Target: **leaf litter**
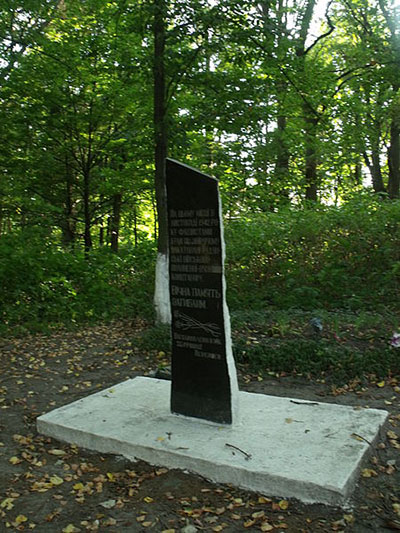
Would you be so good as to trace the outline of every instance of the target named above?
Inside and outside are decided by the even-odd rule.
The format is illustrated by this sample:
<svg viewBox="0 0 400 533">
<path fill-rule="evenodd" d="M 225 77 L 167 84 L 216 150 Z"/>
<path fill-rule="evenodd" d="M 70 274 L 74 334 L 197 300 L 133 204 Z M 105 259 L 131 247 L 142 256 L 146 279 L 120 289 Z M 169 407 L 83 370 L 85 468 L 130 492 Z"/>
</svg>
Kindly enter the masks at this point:
<svg viewBox="0 0 400 533">
<path fill-rule="evenodd" d="M 400 444 L 400 389 L 398 380 L 393 376 L 379 381 L 373 378 L 361 387 L 357 381 L 340 387 L 285 374 L 274 373 L 260 380 L 259 374 L 252 374 L 245 365 L 238 365 L 241 388 L 252 392 L 275 393 L 311 401 L 326 401 L 388 409 L 391 414 L 386 436 L 379 444 L 375 456 L 364 465 L 352 503 L 351 513 L 321 505 L 310 505 L 248 492 L 229 486 L 217 486 L 190 474 L 152 466 L 140 461 L 132 463 L 122 458 L 94 453 L 36 434 L 35 421 L 40 414 L 90 393 L 105 390 L 111 395 L 114 384 L 137 375 L 147 375 L 160 365 L 160 350 L 138 351 L 133 338 L 146 325 L 142 323 L 116 322 L 74 331 L 58 331 L 49 336 L 37 335 L 0 341 L 0 530 L 75 533 L 79 531 L 163 531 L 167 533 L 187 531 L 293 531 L 300 532 L 377 530 L 381 527 L 396 529 L 400 522 L 400 478 L 398 469 Z M 162 361 L 168 364 L 168 354 L 162 352 Z M 296 423 L 288 418 L 285 423 Z"/>
</svg>

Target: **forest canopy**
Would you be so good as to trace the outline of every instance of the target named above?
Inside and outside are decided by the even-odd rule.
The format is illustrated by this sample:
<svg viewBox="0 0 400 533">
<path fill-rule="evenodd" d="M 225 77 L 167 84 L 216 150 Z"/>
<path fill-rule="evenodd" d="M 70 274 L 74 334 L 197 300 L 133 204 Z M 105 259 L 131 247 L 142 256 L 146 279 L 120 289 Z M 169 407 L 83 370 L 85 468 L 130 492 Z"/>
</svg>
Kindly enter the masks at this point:
<svg viewBox="0 0 400 533">
<path fill-rule="evenodd" d="M 248 221 L 250 227 L 269 224 L 268 217 L 301 210 L 320 212 L 347 208 L 347 212 L 371 213 L 383 209 L 394 216 L 395 209 L 382 204 L 398 202 L 400 182 L 400 3 L 394 0 L 266 0 L 260 1 L 238 0 L 83 0 L 5 0 L 0 7 L 0 122 L 0 247 L 4 256 L 15 250 L 52 250 L 52 254 L 92 254 L 106 248 L 121 255 L 121 245 L 146 265 L 157 236 L 162 198 L 159 193 L 163 159 L 168 155 L 219 178 L 227 225 Z M 53 282 L 67 291 L 68 274 Z M 390 235 L 395 239 L 397 225 Z"/>
</svg>

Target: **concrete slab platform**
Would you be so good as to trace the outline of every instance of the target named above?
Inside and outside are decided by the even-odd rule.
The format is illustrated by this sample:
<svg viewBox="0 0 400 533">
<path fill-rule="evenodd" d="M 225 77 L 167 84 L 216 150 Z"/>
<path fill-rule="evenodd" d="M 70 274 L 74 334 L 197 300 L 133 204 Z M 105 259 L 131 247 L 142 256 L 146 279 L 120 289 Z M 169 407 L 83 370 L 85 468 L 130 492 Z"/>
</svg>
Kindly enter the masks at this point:
<svg viewBox="0 0 400 533">
<path fill-rule="evenodd" d="M 240 392 L 238 422 L 233 426 L 222 426 L 171 414 L 169 410 L 170 382 L 146 377 L 137 377 L 57 409 L 36 419 L 38 432 L 98 452 L 122 455 L 132 460 L 141 459 L 155 465 L 189 470 L 215 482 L 228 483 L 270 496 L 293 497 L 305 502 L 318 502 L 334 505 L 344 505 L 355 485 L 362 460 L 372 448 L 388 415 L 384 410 L 366 409 Z"/>
</svg>

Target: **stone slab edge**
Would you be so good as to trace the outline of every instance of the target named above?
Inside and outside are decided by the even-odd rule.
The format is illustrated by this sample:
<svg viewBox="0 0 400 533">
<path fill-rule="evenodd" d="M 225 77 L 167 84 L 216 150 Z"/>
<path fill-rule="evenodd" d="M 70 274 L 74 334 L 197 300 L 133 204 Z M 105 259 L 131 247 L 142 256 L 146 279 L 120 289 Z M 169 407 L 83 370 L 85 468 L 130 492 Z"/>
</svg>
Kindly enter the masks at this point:
<svg viewBox="0 0 400 533">
<path fill-rule="evenodd" d="M 183 470 L 187 470 L 216 483 L 227 483 L 248 490 L 258 492 L 267 496 L 272 496 L 297 499 L 305 503 L 321 503 L 336 506 L 346 507 L 354 489 L 363 464 L 373 452 L 378 440 L 382 435 L 388 421 L 388 413 L 382 410 L 382 421 L 373 439 L 366 444 L 360 455 L 358 462 L 342 487 L 338 488 L 327 484 L 323 485 L 282 477 L 262 472 L 256 472 L 246 469 L 245 461 L 240 465 L 228 465 L 186 455 L 176 450 L 167 450 L 127 441 L 93 432 L 86 431 L 62 425 L 54 420 L 54 414 L 82 401 L 79 400 L 43 415 L 37 419 L 37 429 L 39 433 L 89 450 L 117 455 L 121 455 L 134 462 L 139 459 L 156 466 L 161 466 Z M 250 394 L 245 392 L 239 392 L 239 397 L 244 394 Z M 187 418 L 191 424 L 195 420 Z M 105 391 L 100 391 L 94 395 L 98 395 Z M 178 416 L 181 421 L 185 417 Z"/>
</svg>

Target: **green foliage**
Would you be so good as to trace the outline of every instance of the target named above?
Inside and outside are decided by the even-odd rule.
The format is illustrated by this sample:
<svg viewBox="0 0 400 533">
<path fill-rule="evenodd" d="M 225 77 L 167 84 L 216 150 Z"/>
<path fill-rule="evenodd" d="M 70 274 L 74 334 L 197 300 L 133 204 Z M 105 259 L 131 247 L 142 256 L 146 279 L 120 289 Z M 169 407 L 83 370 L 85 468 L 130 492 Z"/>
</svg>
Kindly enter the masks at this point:
<svg viewBox="0 0 400 533">
<path fill-rule="evenodd" d="M 389 341 L 394 331 L 398 330 L 399 325 L 397 315 L 389 312 L 365 312 L 314 310 L 313 312 L 298 310 L 269 310 L 265 313 L 246 311 L 234 312 L 232 322 L 234 333 L 233 343 L 235 358 L 239 364 L 245 364 L 249 370 L 262 375 L 269 372 L 276 373 L 295 373 L 323 377 L 333 382 L 347 383 L 351 380 L 369 374 L 385 376 L 391 373 L 395 374 L 400 372 L 400 362 L 397 349 L 390 346 Z M 316 334 L 309 321 L 316 316 L 321 320 L 322 330 Z"/>
<path fill-rule="evenodd" d="M 171 330 L 169 325 L 159 324 L 158 325 L 154 325 L 140 332 L 140 333 L 135 339 L 135 343 L 138 347 L 144 351 L 154 351 L 152 350 L 161 351 L 167 353 L 171 351 Z"/>
<path fill-rule="evenodd" d="M 380 201 L 368 195 L 358 195 L 340 208 L 329 207 L 312 210 L 286 210 L 231 222 L 226 228 L 227 250 L 227 275 L 231 308 L 262 309 L 271 306 L 284 309 L 294 307 L 305 309 L 322 308 L 367 309 L 398 308 L 399 295 L 400 253 L 398 245 L 400 234 L 400 203 Z"/>
<path fill-rule="evenodd" d="M 68 325 L 87 320 L 109 319 L 124 316 L 152 316 L 152 291 L 155 249 L 152 243 L 144 243 L 136 248 L 125 248 L 117 255 L 112 253 L 106 248 L 100 248 L 85 258 L 82 252 L 67 251 L 59 247 L 44 234 L 35 230 L 26 230 L 17 234 L 4 236 L 0 241 L 0 283 L 3 288 L 0 295 L 1 321 L 4 329 L 24 328 L 34 330 L 55 326 Z"/>
<path fill-rule="evenodd" d="M 266 343 L 248 346 L 242 339 L 234 344 L 234 352 L 236 360 L 240 363 L 249 363 L 251 370 L 258 372 L 281 372 L 307 374 L 314 376 L 326 375 L 333 380 L 346 383 L 350 380 L 368 374 L 374 374 L 378 376 L 385 376 L 391 373 L 400 374 L 400 365 L 397 350 L 391 347 L 358 349 L 352 346 L 341 345 L 327 340 L 316 341 L 318 340 L 304 339 L 286 339 L 275 345 Z"/>
</svg>

